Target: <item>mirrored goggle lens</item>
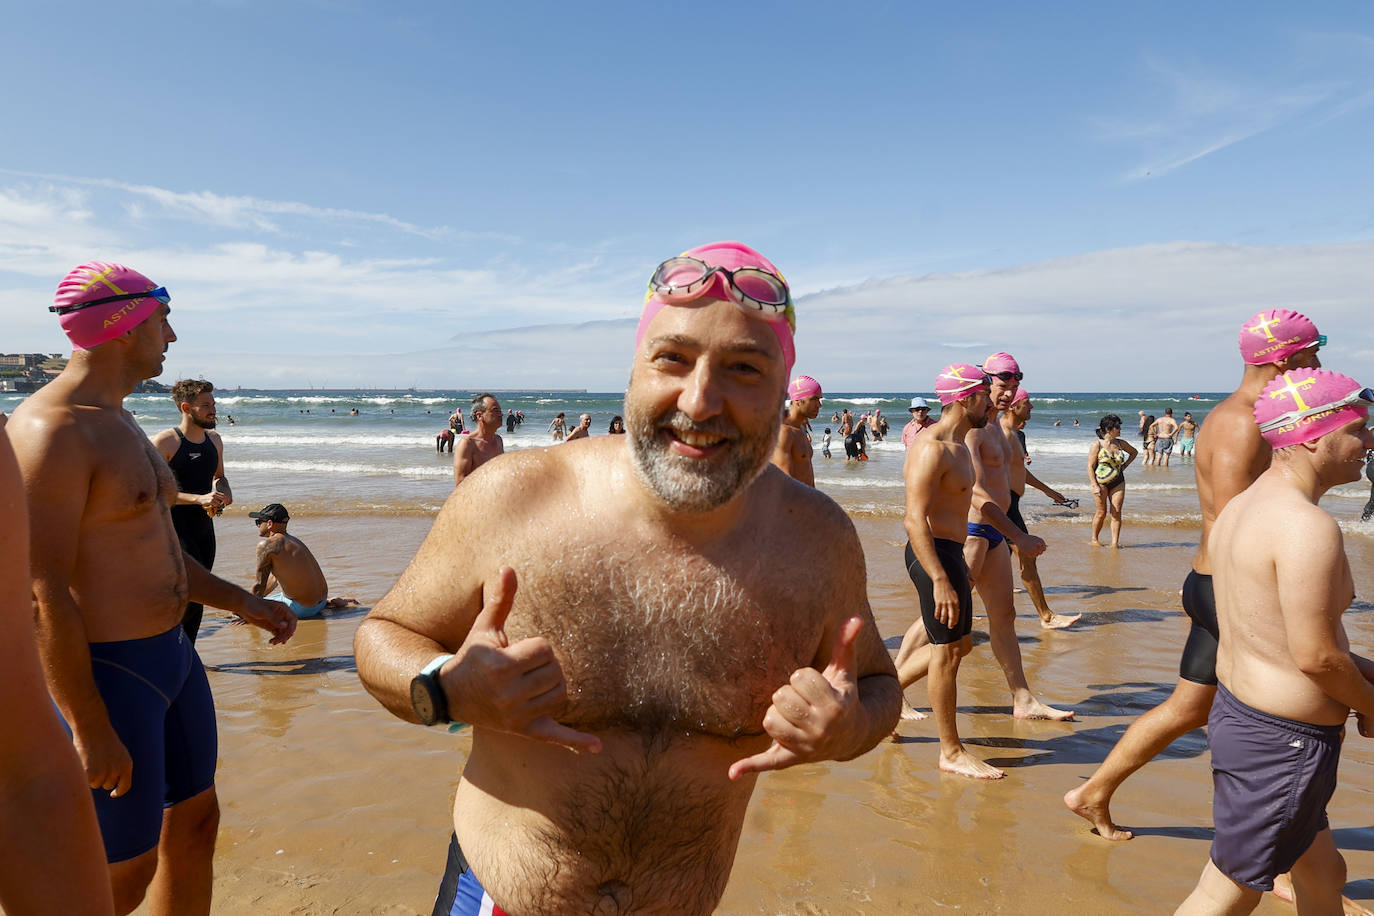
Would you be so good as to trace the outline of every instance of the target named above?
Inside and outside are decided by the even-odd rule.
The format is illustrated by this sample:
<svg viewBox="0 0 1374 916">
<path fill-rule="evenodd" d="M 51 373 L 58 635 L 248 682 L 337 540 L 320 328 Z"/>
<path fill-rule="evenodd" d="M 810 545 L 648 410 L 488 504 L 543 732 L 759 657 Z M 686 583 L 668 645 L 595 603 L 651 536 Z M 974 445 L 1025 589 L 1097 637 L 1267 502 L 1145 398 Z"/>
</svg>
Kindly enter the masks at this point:
<svg viewBox="0 0 1374 916">
<path fill-rule="evenodd" d="M 763 304 L 775 306 L 785 305 L 788 300 L 788 291 L 786 285 L 776 276 L 765 271 L 751 268 L 742 268 L 734 272 L 734 285 L 744 296 Z"/>
<path fill-rule="evenodd" d="M 704 263 L 694 259 L 678 257 L 662 263 L 650 282 L 656 288 L 667 288 L 678 291 L 686 291 L 703 280 L 710 271 Z"/>
</svg>

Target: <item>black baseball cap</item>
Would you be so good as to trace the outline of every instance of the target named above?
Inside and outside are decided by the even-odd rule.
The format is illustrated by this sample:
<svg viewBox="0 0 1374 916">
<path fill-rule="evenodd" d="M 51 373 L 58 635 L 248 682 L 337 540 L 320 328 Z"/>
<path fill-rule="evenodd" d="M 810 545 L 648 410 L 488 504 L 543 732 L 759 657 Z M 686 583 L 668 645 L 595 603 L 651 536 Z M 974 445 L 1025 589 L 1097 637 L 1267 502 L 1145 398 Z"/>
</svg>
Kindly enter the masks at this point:
<svg viewBox="0 0 1374 916">
<path fill-rule="evenodd" d="M 283 505 L 276 503 L 272 503 L 267 505 L 259 511 L 249 513 L 249 517 L 256 522 L 265 521 L 284 523 L 288 521 L 290 517 L 288 511 Z"/>
</svg>

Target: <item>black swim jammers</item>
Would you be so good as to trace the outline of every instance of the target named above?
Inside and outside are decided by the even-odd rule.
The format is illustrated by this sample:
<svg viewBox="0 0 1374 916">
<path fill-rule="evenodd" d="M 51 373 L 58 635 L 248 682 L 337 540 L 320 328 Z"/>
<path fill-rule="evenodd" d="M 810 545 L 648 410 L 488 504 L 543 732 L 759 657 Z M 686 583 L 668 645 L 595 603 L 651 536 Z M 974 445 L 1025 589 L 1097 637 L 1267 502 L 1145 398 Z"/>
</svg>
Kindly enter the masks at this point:
<svg viewBox="0 0 1374 916">
<path fill-rule="evenodd" d="M 1191 627 L 1180 663 L 1180 677 L 1197 684 L 1211 686 L 1217 685 L 1216 665 L 1219 637 L 1218 622 L 1213 587 L 1212 577 L 1191 570 L 1185 580 L 1182 599 L 1183 607 L 1191 621 Z"/>
<path fill-rule="evenodd" d="M 1208 721 L 1208 738 L 1211 749 L 1214 789 L 1213 815 L 1215 830 L 1210 856 L 1216 867 L 1239 884 L 1264 891 L 1273 890 L 1275 877 L 1290 870 L 1328 823 L 1326 807 L 1335 790 L 1343 725 L 1324 726 L 1290 720 L 1255 709 L 1237 699 L 1220 684 Z"/>
<path fill-rule="evenodd" d="M 972 593 L 961 543 L 945 539 L 934 538 L 934 546 L 942 567 L 958 595 L 960 612 L 958 621 L 950 628 L 935 618 L 935 601 L 932 580 L 920 563 L 909 542 L 905 548 L 905 560 L 909 576 L 918 593 L 923 620 L 932 644 L 946 645 L 958 642 L 972 632 Z"/>
</svg>

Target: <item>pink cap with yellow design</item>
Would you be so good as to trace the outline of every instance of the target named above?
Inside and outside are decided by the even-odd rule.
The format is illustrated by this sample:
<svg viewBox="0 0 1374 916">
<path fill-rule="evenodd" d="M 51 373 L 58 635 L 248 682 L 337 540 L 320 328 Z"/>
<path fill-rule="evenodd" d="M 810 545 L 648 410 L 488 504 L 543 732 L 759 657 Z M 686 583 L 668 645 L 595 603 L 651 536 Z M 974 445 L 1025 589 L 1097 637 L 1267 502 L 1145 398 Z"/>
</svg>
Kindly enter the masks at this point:
<svg viewBox="0 0 1374 916">
<path fill-rule="evenodd" d="M 1324 342 L 1316 326 L 1307 316 L 1289 309 L 1269 309 L 1258 313 L 1244 323 L 1239 333 L 1239 344 L 1243 360 L 1247 365 L 1260 365 L 1276 362 L 1301 350 Z"/>
<path fill-rule="evenodd" d="M 950 365 L 941 370 L 936 379 L 934 389 L 942 405 L 946 406 L 968 397 L 980 390 L 987 390 L 990 386 L 990 380 L 981 368 L 964 363 Z"/>
<path fill-rule="evenodd" d="M 1374 394 L 1352 378 L 1330 370 L 1294 369 L 1280 374 L 1266 385 L 1255 405 L 1253 415 L 1263 437 L 1273 448 L 1277 449 L 1312 441 L 1356 419 L 1367 418 Z"/>
<path fill-rule="evenodd" d="M 155 313 L 161 301 L 152 295 L 137 297 L 132 294 L 159 291 L 158 285 L 141 273 L 121 264 L 98 261 L 92 261 L 75 268 L 64 277 L 57 288 L 52 309 L 58 313 L 61 326 L 76 349 L 91 349 L 117 337 L 138 326 Z"/>
<path fill-rule="evenodd" d="M 799 375 L 788 384 L 787 398 L 794 401 L 803 400 L 812 397 L 820 397 L 822 393 L 821 385 L 813 378 L 805 375 Z"/>
</svg>

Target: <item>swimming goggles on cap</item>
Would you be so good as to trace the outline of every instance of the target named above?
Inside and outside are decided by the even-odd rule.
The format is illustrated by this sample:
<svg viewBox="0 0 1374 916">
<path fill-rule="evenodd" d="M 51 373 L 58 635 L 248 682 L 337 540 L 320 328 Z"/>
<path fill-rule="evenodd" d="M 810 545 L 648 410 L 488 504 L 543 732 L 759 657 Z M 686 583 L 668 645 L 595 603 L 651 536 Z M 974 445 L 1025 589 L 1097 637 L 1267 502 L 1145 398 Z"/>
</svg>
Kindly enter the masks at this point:
<svg viewBox="0 0 1374 916">
<path fill-rule="evenodd" d="M 648 283 L 651 292 L 668 302 L 682 302 L 700 298 L 709 287 L 716 272 L 722 275 L 728 295 L 736 304 L 759 313 L 759 317 L 769 320 L 784 320 L 791 301 L 789 288 L 782 277 L 761 268 L 743 267 L 732 270 L 721 267 L 714 267 L 697 258 L 685 255 L 668 259 L 659 265 Z"/>
<path fill-rule="evenodd" d="M 1024 377 L 1023 373 L 1019 371 L 1003 371 L 989 374 L 991 378 L 996 378 L 1003 381 L 1010 381 L 1014 380 L 1020 382 Z"/>
<path fill-rule="evenodd" d="M 1306 418 L 1331 412 L 1349 406 L 1374 406 L 1374 390 L 1363 388 L 1348 395 L 1337 401 L 1300 410 L 1296 409 L 1274 417 L 1259 425 L 1260 433 L 1273 431 L 1296 423 Z"/>
<path fill-rule="evenodd" d="M 61 315 L 108 303 L 152 297 L 163 304 L 170 304 L 171 299 L 170 295 L 165 287 L 158 287 L 149 291 L 116 295 L 64 306 L 49 306 L 49 311 Z"/>
</svg>

